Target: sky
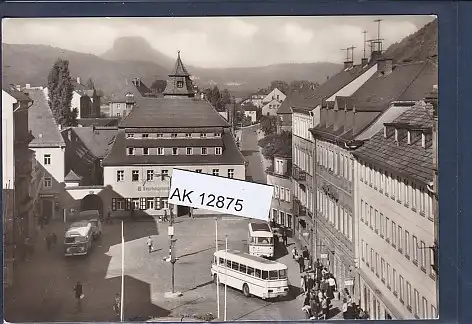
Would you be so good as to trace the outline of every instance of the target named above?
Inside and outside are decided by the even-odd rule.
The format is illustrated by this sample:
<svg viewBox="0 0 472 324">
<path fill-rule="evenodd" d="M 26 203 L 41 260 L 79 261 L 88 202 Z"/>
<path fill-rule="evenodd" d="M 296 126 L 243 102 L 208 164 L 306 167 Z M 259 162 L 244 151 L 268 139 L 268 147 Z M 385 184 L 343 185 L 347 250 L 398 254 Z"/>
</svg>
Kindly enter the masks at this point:
<svg viewBox="0 0 472 324">
<path fill-rule="evenodd" d="M 329 62 L 341 63 L 345 60 L 346 51 L 340 50 L 355 45 L 354 56 L 355 60 L 363 56 L 363 31 L 367 31 L 367 39 L 377 38 L 377 23 L 373 21 L 380 18 L 380 38 L 384 39 L 384 50 L 390 45 L 413 33 L 435 18 L 434 16 L 340 16 L 291 17 L 203 17 L 181 18 L 13 18 L 2 20 L 2 42 L 13 44 L 43 44 L 74 51 L 101 55 L 112 47 L 115 39 L 127 36 L 139 36 L 147 40 L 153 48 L 172 58 L 176 57 L 176 52 L 180 49 L 186 63 L 201 67 L 225 67 L 260 66 L 281 63 Z"/>
</svg>

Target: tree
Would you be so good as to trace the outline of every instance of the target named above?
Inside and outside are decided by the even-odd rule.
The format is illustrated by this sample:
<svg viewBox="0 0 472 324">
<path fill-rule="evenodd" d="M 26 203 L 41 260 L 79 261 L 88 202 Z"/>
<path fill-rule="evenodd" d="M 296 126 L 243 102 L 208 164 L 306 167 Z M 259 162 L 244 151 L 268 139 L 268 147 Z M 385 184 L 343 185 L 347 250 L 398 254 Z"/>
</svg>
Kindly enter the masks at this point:
<svg viewBox="0 0 472 324">
<path fill-rule="evenodd" d="M 63 60 L 59 58 L 54 64 L 48 75 L 48 85 L 49 105 L 57 122 L 61 127 L 65 125 L 71 112 L 71 104 L 73 89 L 72 80 L 70 76 L 69 65 L 69 60 Z"/>
<path fill-rule="evenodd" d="M 95 88 L 95 86 L 93 80 L 90 78 L 89 78 L 86 83 L 86 87 L 91 90 L 94 90 Z"/>
<path fill-rule="evenodd" d="M 65 123 L 65 126 L 68 127 L 77 127 L 78 125 L 78 119 L 77 121 L 78 115 L 78 110 L 77 108 L 73 108 L 69 113 L 67 116 Z"/>
<path fill-rule="evenodd" d="M 313 89 L 319 86 L 319 85 L 320 84 L 305 80 L 295 80 L 290 83 L 290 90 L 306 90 Z"/>
<path fill-rule="evenodd" d="M 158 93 L 163 93 L 166 87 L 167 83 L 167 81 L 165 80 L 155 80 L 151 85 L 151 90 L 155 90 Z"/>
<path fill-rule="evenodd" d="M 261 129 L 264 133 L 266 136 L 277 132 L 278 117 L 276 116 L 261 116 L 260 121 L 260 125 Z"/>
<path fill-rule="evenodd" d="M 287 96 L 290 91 L 290 87 L 288 83 L 284 81 L 280 80 L 274 80 L 276 81 L 272 81 L 268 89 L 267 88 L 267 93 L 269 93 L 274 89 L 276 88 L 282 92 Z"/>
<path fill-rule="evenodd" d="M 272 160 L 275 155 L 292 156 L 292 132 L 283 131 L 279 134 L 272 134 L 265 137 L 259 140 L 258 144 L 262 149 L 262 154 L 267 160 Z"/>
</svg>

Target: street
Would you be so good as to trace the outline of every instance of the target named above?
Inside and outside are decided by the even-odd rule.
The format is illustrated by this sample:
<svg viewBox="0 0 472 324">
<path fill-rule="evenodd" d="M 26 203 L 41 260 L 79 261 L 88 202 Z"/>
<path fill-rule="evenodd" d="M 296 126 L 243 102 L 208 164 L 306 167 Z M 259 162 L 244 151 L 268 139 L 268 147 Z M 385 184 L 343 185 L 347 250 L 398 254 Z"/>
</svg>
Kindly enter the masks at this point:
<svg viewBox="0 0 472 324">
<path fill-rule="evenodd" d="M 259 129 L 259 125 L 255 125 L 247 127 L 241 129 L 241 151 L 245 157 L 249 164 L 246 172 L 248 180 L 261 183 L 266 183 L 266 178 L 264 166 L 264 159 L 260 153 L 258 145 L 257 146 L 258 140 L 257 132 Z"/>
<path fill-rule="evenodd" d="M 182 297 L 168 299 L 163 295 L 171 289 L 171 265 L 163 260 L 169 254 L 167 224 L 150 221 L 125 222 L 125 287 L 124 310 L 126 319 L 142 319 L 161 317 L 188 317 L 212 313 L 217 318 L 216 287 L 210 276 L 210 264 L 215 247 L 215 220 L 211 217 L 194 218 L 176 218 L 175 226 L 176 250 L 177 261 L 175 265 L 175 290 L 183 293 Z M 42 321 L 66 321 L 70 322 L 87 321 L 118 321 L 112 307 L 115 294 L 121 291 L 121 224 L 116 220 L 112 225 L 105 224 L 103 237 L 96 244 L 89 256 L 64 258 L 61 243 L 48 252 L 44 244 L 39 244 L 31 261 L 24 262 L 18 274 L 16 288 L 5 292 L 5 318 L 11 322 Z M 301 311 L 302 300 L 299 294 L 299 270 L 286 248 L 280 245 L 277 254 L 278 260 L 288 266 L 292 293 L 281 301 L 265 301 L 255 297 L 247 298 L 239 291 L 228 287 L 227 304 L 227 320 L 298 320 L 304 317 Z M 227 235 L 229 248 L 247 251 L 247 229 L 248 219 L 227 216 L 218 221 L 218 233 L 219 249 L 224 249 L 225 235 Z M 81 310 L 77 309 L 74 298 L 73 288 L 78 279 L 82 282 L 85 296 Z M 62 223 L 54 223 L 42 230 L 42 235 L 50 231 L 62 233 Z M 146 243 L 147 236 L 152 236 L 155 251 L 148 253 Z M 220 288 L 221 318 L 224 310 L 224 287 Z M 293 242 L 289 240 L 289 250 Z"/>
</svg>

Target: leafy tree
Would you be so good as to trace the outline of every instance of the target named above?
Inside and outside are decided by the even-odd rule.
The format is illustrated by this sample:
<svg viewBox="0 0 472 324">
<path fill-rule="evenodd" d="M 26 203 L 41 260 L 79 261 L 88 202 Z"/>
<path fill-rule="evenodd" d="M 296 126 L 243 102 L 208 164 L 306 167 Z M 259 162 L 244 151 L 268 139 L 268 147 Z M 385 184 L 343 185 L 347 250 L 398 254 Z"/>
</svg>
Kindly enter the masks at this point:
<svg viewBox="0 0 472 324">
<path fill-rule="evenodd" d="M 158 93 L 163 93 L 166 87 L 167 83 L 167 81 L 165 80 L 155 80 L 151 85 L 151 90 L 155 90 Z"/>
<path fill-rule="evenodd" d="M 258 145 L 262 148 L 262 153 L 265 158 L 269 160 L 273 159 L 274 155 L 278 155 L 291 156 L 292 154 L 292 132 L 283 131 L 279 134 L 272 134 L 265 137 L 258 141 Z"/>
<path fill-rule="evenodd" d="M 77 108 L 73 108 L 69 113 L 67 116 L 65 123 L 65 126 L 68 127 L 77 127 L 78 125 L 78 119 L 77 121 L 78 115 L 78 110 Z"/>
<path fill-rule="evenodd" d="M 231 103 L 232 101 L 232 97 L 230 92 L 226 89 L 220 92 L 219 88 L 216 86 L 212 87 L 214 88 L 208 88 L 203 91 L 208 101 L 214 106 L 217 111 L 225 111 L 226 109 L 226 105 Z"/>
<path fill-rule="evenodd" d="M 95 86 L 93 80 L 90 78 L 89 78 L 86 83 L 86 87 L 91 90 L 94 90 L 95 88 Z"/>
<path fill-rule="evenodd" d="M 71 104 L 73 89 L 72 80 L 70 76 L 69 65 L 69 60 L 63 60 L 59 58 L 54 64 L 48 75 L 48 85 L 49 105 L 57 122 L 61 127 L 66 125 L 69 118 L 69 114 L 71 113 Z"/>
<path fill-rule="evenodd" d="M 278 122 L 279 120 L 277 116 L 261 116 L 260 121 L 261 129 L 264 133 L 266 136 L 277 132 L 277 128 Z"/>
<path fill-rule="evenodd" d="M 302 80 L 295 80 L 290 83 L 290 90 L 309 90 L 309 89 L 318 87 L 319 85 L 318 83 L 310 82 L 312 81 Z"/>
<path fill-rule="evenodd" d="M 268 89 L 267 88 L 267 93 L 271 92 L 272 90 L 276 88 L 282 92 L 287 95 L 290 91 L 290 87 L 288 83 L 284 81 L 280 80 L 274 80 L 276 81 L 272 81 Z"/>
</svg>

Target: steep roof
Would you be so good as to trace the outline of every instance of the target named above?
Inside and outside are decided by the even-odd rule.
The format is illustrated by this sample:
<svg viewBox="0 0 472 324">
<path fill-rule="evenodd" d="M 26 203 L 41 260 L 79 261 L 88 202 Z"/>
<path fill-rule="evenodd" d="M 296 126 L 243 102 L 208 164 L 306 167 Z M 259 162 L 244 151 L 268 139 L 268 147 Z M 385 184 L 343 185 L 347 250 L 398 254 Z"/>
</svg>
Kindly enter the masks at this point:
<svg viewBox="0 0 472 324">
<path fill-rule="evenodd" d="M 27 89 L 24 90 L 33 101 L 33 103 L 28 112 L 28 119 L 29 127 L 33 134 L 34 138 L 29 145 L 31 147 L 42 147 L 61 146 L 65 146 L 65 143 L 48 103 L 44 90 L 38 89 Z"/>
<path fill-rule="evenodd" d="M 182 76 L 186 77 L 190 76 L 190 75 L 184 65 L 180 57 L 180 51 L 178 51 L 178 56 L 175 65 L 174 69 L 169 76 Z"/>
<path fill-rule="evenodd" d="M 95 93 L 95 90 L 88 88 L 87 86 L 77 82 L 78 81 L 72 80 L 72 84 L 74 88 L 74 90 L 82 96 L 86 96 L 93 97 Z"/>
<path fill-rule="evenodd" d="M 141 98 L 137 100 L 137 105 L 133 108 L 128 116 L 123 120 L 119 126 L 120 128 L 131 127 L 165 128 L 170 127 L 228 127 L 228 123 L 224 119 L 207 101 L 194 98 Z"/>
<path fill-rule="evenodd" d="M 392 134 L 385 139 L 383 130 L 376 133 L 371 139 L 366 141 L 363 145 L 354 151 L 353 154 L 360 159 L 372 162 L 409 177 L 426 184 L 433 180 L 433 160 L 432 139 L 427 136 L 426 147 L 422 147 L 421 142 L 421 136 L 413 136 L 412 143 L 407 145 L 406 132 L 399 132 L 398 143 L 394 141 L 394 137 Z M 426 106 L 417 104 L 396 118 L 391 125 L 397 124 L 400 128 L 405 125 L 414 125 L 422 128 L 426 128 L 430 129 L 433 125 L 432 110 Z"/>
<path fill-rule="evenodd" d="M 70 182 L 79 181 L 83 178 L 78 175 L 72 170 L 71 169 L 64 179 L 65 182 Z"/>
<path fill-rule="evenodd" d="M 104 158 L 110 151 L 116 136 L 118 129 L 114 127 L 73 127 L 72 129 L 76 134 L 91 154 L 98 158 Z"/>
<path fill-rule="evenodd" d="M 118 118 L 108 117 L 110 118 L 82 118 L 78 119 L 78 124 L 84 127 L 88 127 L 93 125 L 98 126 L 106 126 L 110 127 L 119 125 L 118 124 L 119 120 Z"/>
<path fill-rule="evenodd" d="M 239 150 L 234 140 L 233 136 L 229 133 L 222 133 L 223 148 L 224 147 L 222 155 L 169 155 L 146 155 L 138 156 L 126 154 L 126 148 L 127 141 L 124 130 L 120 130 L 117 135 L 113 146 L 109 154 L 103 161 L 104 166 L 138 165 L 146 164 L 163 165 L 186 165 L 190 164 L 195 165 L 206 165 L 210 164 L 221 165 L 241 165 L 245 163 L 245 159 Z M 154 140 L 147 140 L 150 142 L 154 142 Z"/>
<path fill-rule="evenodd" d="M 133 94 L 135 99 L 138 98 L 142 97 L 141 93 L 132 82 L 125 82 L 124 86 L 123 84 L 120 89 L 116 91 L 111 95 L 110 102 L 114 102 L 125 103 L 127 100 L 126 94 L 131 93 Z"/>
<path fill-rule="evenodd" d="M 31 101 L 31 100 L 27 94 L 18 90 L 12 85 L 6 85 L 8 86 L 3 86 L 2 89 L 14 98 L 19 101 Z"/>
</svg>

